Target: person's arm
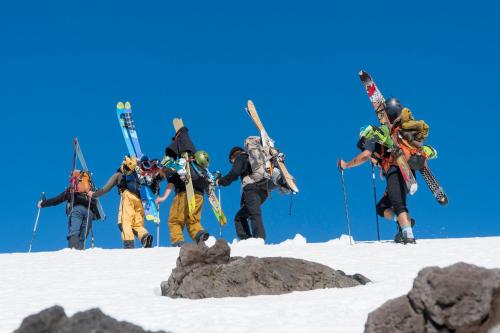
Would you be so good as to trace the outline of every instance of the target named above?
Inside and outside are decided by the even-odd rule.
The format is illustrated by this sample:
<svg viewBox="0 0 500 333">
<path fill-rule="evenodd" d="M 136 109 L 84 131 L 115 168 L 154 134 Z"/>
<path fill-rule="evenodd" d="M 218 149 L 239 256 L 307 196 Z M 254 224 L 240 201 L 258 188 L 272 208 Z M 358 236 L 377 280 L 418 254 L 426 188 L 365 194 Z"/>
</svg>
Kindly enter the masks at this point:
<svg viewBox="0 0 500 333">
<path fill-rule="evenodd" d="M 161 197 L 157 197 L 155 200 L 155 203 L 158 205 L 166 200 L 169 196 L 174 188 L 174 184 L 172 183 L 168 183 L 167 187 L 164 193 Z"/>
<path fill-rule="evenodd" d="M 67 189 L 60 194 L 55 197 L 49 199 L 43 200 L 39 202 L 39 207 L 42 208 L 53 206 L 55 206 L 67 200 Z"/>
<path fill-rule="evenodd" d="M 368 150 L 364 150 L 364 151 L 357 155 L 355 158 L 348 162 L 346 162 L 342 160 L 340 162 L 340 167 L 343 169 L 352 168 L 358 166 L 362 164 L 371 158 L 372 152 Z"/>
<path fill-rule="evenodd" d="M 94 192 L 90 191 L 88 194 L 90 197 L 95 198 L 99 197 L 105 194 L 111 190 L 114 186 L 118 184 L 121 174 L 120 172 L 117 172 L 111 176 L 103 187 L 99 189 Z"/>
<path fill-rule="evenodd" d="M 247 162 L 248 164 L 248 159 L 245 154 L 240 154 L 236 159 L 233 164 L 232 168 L 226 176 L 221 177 L 217 179 L 216 184 L 220 186 L 228 186 L 233 182 L 238 179 L 238 178 L 245 170 Z"/>
</svg>

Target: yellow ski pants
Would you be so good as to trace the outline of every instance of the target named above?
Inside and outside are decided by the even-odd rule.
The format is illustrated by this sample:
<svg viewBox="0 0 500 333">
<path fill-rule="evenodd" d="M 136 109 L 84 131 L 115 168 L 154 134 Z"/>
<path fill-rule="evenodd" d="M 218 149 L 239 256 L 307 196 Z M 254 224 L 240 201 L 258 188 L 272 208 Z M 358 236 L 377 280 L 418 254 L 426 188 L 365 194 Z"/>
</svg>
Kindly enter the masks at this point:
<svg viewBox="0 0 500 333">
<path fill-rule="evenodd" d="M 121 193 L 121 197 L 119 210 L 118 223 L 120 227 L 122 240 L 125 241 L 134 241 L 134 234 L 140 241 L 144 235 L 149 233 L 144 226 L 144 209 L 142 205 L 141 199 L 127 190 L 126 190 Z"/>
<path fill-rule="evenodd" d="M 171 206 L 168 222 L 170 234 L 170 239 L 172 244 L 184 241 L 183 232 L 184 226 L 186 226 L 189 235 L 192 240 L 194 240 L 197 233 L 204 230 L 200 222 L 204 199 L 203 195 L 195 192 L 196 209 L 190 217 L 186 192 L 185 192 L 176 193 Z"/>
</svg>

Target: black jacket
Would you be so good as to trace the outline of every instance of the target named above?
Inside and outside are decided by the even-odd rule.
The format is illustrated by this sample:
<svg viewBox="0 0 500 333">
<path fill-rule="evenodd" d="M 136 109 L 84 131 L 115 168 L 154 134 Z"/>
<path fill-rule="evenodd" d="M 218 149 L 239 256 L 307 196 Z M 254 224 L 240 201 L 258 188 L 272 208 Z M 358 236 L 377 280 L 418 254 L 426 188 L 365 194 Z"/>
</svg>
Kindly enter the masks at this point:
<svg viewBox="0 0 500 333">
<path fill-rule="evenodd" d="M 248 154 L 242 151 L 236 158 L 231 169 L 228 174 L 223 177 L 219 178 L 218 183 L 221 186 L 229 186 L 233 182 L 239 178 L 243 179 L 246 176 L 252 173 L 251 165 L 250 164 Z"/>
<path fill-rule="evenodd" d="M 196 149 L 188 133 L 188 128 L 182 127 L 176 134 L 172 139 L 172 143 L 166 148 L 165 155 L 170 157 L 176 159 L 180 158 L 182 153 L 187 152 L 191 155 L 195 153 Z"/>
<path fill-rule="evenodd" d="M 42 208 L 59 205 L 64 202 L 67 202 L 66 213 L 67 215 L 69 212 L 69 206 L 71 203 L 72 195 L 69 189 L 66 189 L 65 191 L 54 197 L 42 201 L 41 206 Z M 86 193 L 81 193 L 75 192 L 73 198 L 73 206 L 81 205 L 87 208 L 89 204 L 89 198 Z M 100 218 L 97 207 L 96 199 L 92 198 L 91 201 L 90 209 L 94 215 L 95 219 L 99 219 Z"/>
</svg>

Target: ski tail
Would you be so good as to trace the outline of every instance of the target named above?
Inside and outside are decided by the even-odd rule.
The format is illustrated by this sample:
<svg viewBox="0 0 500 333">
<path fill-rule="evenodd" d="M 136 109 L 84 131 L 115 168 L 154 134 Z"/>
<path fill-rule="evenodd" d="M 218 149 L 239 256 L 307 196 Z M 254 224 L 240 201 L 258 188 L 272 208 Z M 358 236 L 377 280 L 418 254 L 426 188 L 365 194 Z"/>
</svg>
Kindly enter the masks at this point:
<svg viewBox="0 0 500 333">
<path fill-rule="evenodd" d="M 428 166 L 425 166 L 419 170 L 424 180 L 428 186 L 434 196 L 438 202 L 440 204 L 444 206 L 448 204 L 448 198 L 444 190 L 439 183 L 433 174 Z"/>
</svg>

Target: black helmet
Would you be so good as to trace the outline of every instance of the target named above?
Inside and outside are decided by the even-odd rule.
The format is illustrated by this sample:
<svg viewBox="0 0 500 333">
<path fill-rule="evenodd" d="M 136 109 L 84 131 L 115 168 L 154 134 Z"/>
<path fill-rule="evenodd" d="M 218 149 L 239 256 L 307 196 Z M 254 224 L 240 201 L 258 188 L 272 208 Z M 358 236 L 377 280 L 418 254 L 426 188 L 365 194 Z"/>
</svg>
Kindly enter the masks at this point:
<svg viewBox="0 0 500 333">
<path fill-rule="evenodd" d="M 385 109 L 390 122 L 392 123 L 396 118 L 400 116 L 403 108 L 400 101 L 396 98 L 392 97 L 385 101 Z"/>
<path fill-rule="evenodd" d="M 243 148 L 236 146 L 232 148 L 229 153 L 229 157 L 228 157 L 230 162 L 232 163 L 231 160 L 234 155 L 238 152 L 244 151 L 243 150 Z"/>
</svg>

